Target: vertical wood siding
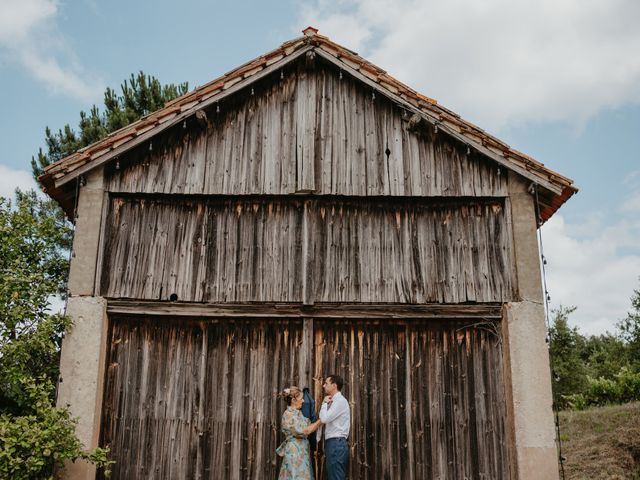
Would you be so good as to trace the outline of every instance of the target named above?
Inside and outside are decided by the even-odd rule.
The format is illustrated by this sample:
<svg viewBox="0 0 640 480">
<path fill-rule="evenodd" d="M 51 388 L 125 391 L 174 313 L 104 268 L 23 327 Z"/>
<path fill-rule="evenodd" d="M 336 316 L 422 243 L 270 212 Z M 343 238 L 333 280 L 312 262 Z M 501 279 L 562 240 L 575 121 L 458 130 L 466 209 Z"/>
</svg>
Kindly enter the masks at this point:
<svg viewBox="0 0 640 480">
<path fill-rule="evenodd" d="M 301 250 L 302 204 L 288 205 L 279 202 L 245 201 L 225 201 L 220 203 L 164 201 L 145 199 L 128 200 L 114 199 L 108 219 L 102 278 L 102 293 L 110 297 L 165 300 L 175 293 L 180 301 L 232 302 L 245 300 L 266 301 L 302 301 L 302 283 L 300 278 Z"/>
<path fill-rule="evenodd" d="M 505 211 L 500 202 L 464 204 L 460 205 L 407 203 L 391 204 L 381 202 L 364 204 L 344 201 L 315 204 L 314 219 L 315 224 L 313 241 L 314 249 L 313 265 L 314 299 L 318 302 L 449 303 L 506 301 L 513 298 L 512 258 L 511 237 L 505 221 Z"/>
<path fill-rule="evenodd" d="M 117 170 L 112 165 L 107 176 L 106 190 L 117 192 L 197 194 L 289 194 L 299 191 L 354 196 L 507 196 L 506 175 L 501 175 L 495 165 L 478 155 L 467 152 L 467 147 L 441 134 L 435 135 L 424 127 L 414 128 L 405 112 L 380 95 L 374 98 L 370 89 L 345 75 L 341 80 L 337 71 L 328 67 L 310 71 L 300 68 L 290 72 L 281 81 L 278 75 L 253 86 L 254 95 L 244 92 L 208 111 L 208 126 L 203 128 L 193 121 L 154 138 L 151 152 L 147 145 L 122 157 Z"/>
<path fill-rule="evenodd" d="M 278 467 L 275 450 L 280 440 L 279 427 L 280 417 L 286 406 L 274 395 L 286 385 L 298 383 L 298 356 L 302 333 L 302 321 L 253 321 L 216 322 L 172 321 L 168 319 L 119 319 L 112 322 L 103 416 L 103 443 L 111 447 L 110 457 L 114 460 L 112 479 L 220 479 L 275 479 Z"/>
<path fill-rule="evenodd" d="M 350 437 L 350 479 L 503 479 L 510 478 L 505 429 L 505 402 L 501 343 L 492 326 L 478 327 L 469 322 L 347 322 L 315 322 L 315 391 L 320 401 L 321 379 L 331 373 L 343 376 L 347 382 L 343 392 L 350 402 L 352 410 L 352 429 Z"/>
<path fill-rule="evenodd" d="M 276 479 L 280 459 L 274 453 L 281 439 L 279 420 L 285 406 L 275 395 L 284 385 L 307 383 L 298 374 L 304 348 L 312 358 L 315 395 L 320 402 L 322 377 L 332 372 L 346 377 L 345 395 L 351 403 L 350 479 L 435 479 L 440 478 L 509 479 L 506 439 L 502 346 L 494 323 L 471 321 L 422 321 L 314 320 L 313 346 L 304 344 L 302 320 L 241 320 L 209 321 L 120 318 L 112 320 L 103 416 L 103 444 L 110 445 L 114 479 L 146 478 Z M 322 475 L 323 464 L 321 455 L 318 467 Z"/>
<path fill-rule="evenodd" d="M 165 301 L 174 292 L 180 301 L 215 302 L 302 302 L 305 287 L 308 301 L 325 302 L 451 303 L 508 301 L 513 298 L 513 250 L 504 207 L 501 202 L 475 200 L 464 204 L 438 203 L 407 200 L 392 203 L 351 200 L 242 199 L 210 200 L 116 198 L 112 201 L 107 222 L 101 288 L 103 296 Z"/>
</svg>

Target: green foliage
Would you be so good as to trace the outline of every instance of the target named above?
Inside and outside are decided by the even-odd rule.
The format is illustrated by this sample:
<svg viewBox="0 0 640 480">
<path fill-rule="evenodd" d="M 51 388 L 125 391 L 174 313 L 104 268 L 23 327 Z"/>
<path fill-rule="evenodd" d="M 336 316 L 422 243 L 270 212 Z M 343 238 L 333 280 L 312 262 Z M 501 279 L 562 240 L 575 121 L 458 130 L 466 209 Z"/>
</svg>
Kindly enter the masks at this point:
<svg viewBox="0 0 640 480">
<path fill-rule="evenodd" d="M 54 133 L 48 127 L 45 129 L 46 153 L 40 149 L 37 155 L 32 158 L 31 162 L 33 174 L 36 179 L 42 174 L 45 167 L 103 138 L 109 134 L 161 108 L 168 102 L 188 92 L 188 83 L 162 85 L 155 77 L 146 75 L 141 71 L 136 75 L 132 74 L 130 78 L 121 85 L 121 94 L 110 88 L 106 89 L 104 96 L 104 112 L 94 105 L 88 112 L 80 111 L 79 132 L 74 131 L 68 124 Z"/>
<path fill-rule="evenodd" d="M 601 377 L 596 379 L 587 376 L 587 385 L 583 392 L 564 396 L 563 400 L 568 407 L 579 410 L 594 406 L 601 406 L 613 404 L 621 404 L 640 400 L 640 373 L 632 372 L 628 367 L 622 367 L 618 373 L 611 379 Z"/>
<path fill-rule="evenodd" d="M 17 192 L 15 209 L 8 200 L 0 198 L 0 401 L 2 411 L 21 411 L 24 403 L 21 377 L 38 378 L 44 374 L 53 384 L 57 377 L 57 357 L 62 333 L 68 325 L 68 321 L 59 315 L 50 315 L 48 311 L 49 300 L 52 295 L 64 294 L 68 268 L 66 249 L 70 247 L 71 229 L 56 206 L 52 202 L 39 199 L 34 192 Z"/>
<path fill-rule="evenodd" d="M 635 353 L 632 348 L 635 340 L 633 333 L 638 324 L 633 322 L 633 314 L 629 315 L 619 334 L 615 335 L 608 333 L 592 336 L 582 336 L 577 329 L 569 327 L 568 318 L 576 309 L 561 307 L 555 311 L 550 331 L 552 369 L 554 374 L 553 390 L 554 402 L 557 408 L 583 409 L 592 406 L 629 402 L 640 399 L 640 372 L 634 366 Z"/>
<path fill-rule="evenodd" d="M 634 290 L 634 294 L 631 298 L 631 303 L 632 311 L 630 311 L 625 319 L 618 323 L 618 327 L 621 333 L 621 336 L 628 346 L 629 356 L 632 367 L 636 372 L 640 372 L 640 289 Z"/>
<path fill-rule="evenodd" d="M 107 457 L 108 450 L 99 448 L 91 452 L 84 451 L 75 434 L 76 419 L 72 419 L 67 409 L 52 407 L 49 396 L 54 387 L 46 377 L 40 378 L 38 383 L 33 379 L 25 377 L 21 379 L 31 412 L 20 415 L 0 414 L 0 478 L 10 478 L 15 480 L 46 479 L 53 479 L 54 468 L 62 466 L 64 461 L 82 459 L 92 462 L 98 466 L 107 468 L 111 463 Z"/>
<path fill-rule="evenodd" d="M 60 344 L 64 330 L 71 325 L 68 318 L 48 312 L 51 296 L 64 293 L 68 268 L 67 253 L 71 240 L 70 226 L 51 202 L 39 199 L 34 192 L 24 193 L 17 191 L 15 205 L 0 196 L 0 478 L 49 478 L 55 466 L 67 459 L 83 458 L 106 466 L 106 451 L 101 449 L 90 452 L 83 452 L 75 434 L 75 422 L 66 410 L 53 407 L 58 369 Z"/>
<path fill-rule="evenodd" d="M 588 375 L 594 378 L 602 378 L 613 379 L 620 369 L 629 365 L 629 356 L 628 347 L 619 335 L 615 335 L 608 333 L 584 337 L 584 345 L 581 355 L 582 359 L 586 366 Z"/>
<path fill-rule="evenodd" d="M 561 306 L 555 313 L 553 322 L 550 328 L 550 353 L 553 363 L 552 367 L 554 378 L 553 388 L 554 404 L 562 406 L 563 402 L 562 398 L 575 392 L 581 392 L 586 384 L 586 368 L 580 354 L 584 347 L 584 339 L 577 329 L 568 326 L 568 316 L 575 311 L 575 307 L 566 308 Z"/>
</svg>

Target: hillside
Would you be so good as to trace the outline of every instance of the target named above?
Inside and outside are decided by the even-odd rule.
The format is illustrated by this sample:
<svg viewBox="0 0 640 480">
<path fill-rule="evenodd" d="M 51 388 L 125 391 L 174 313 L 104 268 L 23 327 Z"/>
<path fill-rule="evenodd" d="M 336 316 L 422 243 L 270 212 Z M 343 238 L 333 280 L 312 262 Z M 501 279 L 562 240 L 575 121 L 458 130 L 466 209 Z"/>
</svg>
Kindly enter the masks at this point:
<svg viewBox="0 0 640 480">
<path fill-rule="evenodd" d="M 623 405 L 594 408 L 583 411 L 565 411 L 560 414 L 561 435 L 564 455 L 566 459 L 565 468 L 566 479 L 640 479 L 640 401 Z"/>
</svg>

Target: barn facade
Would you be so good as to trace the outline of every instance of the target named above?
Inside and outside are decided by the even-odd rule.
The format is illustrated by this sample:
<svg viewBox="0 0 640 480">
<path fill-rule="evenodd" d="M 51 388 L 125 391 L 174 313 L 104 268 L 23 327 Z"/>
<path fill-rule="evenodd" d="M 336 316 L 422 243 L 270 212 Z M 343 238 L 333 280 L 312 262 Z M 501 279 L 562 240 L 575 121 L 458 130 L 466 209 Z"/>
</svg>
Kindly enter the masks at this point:
<svg viewBox="0 0 640 480">
<path fill-rule="evenodd" d="M 115 479 L 147 478 L 276 479 L 278 467 L 279 421 L 284 407 L 274 395 L 286 385 L 309 386 L 320 401 L 322 377 L 332 371 L 346 378 L 345 394 L 352 406 L 350 478 L 411 479 L 440 478 L 557 478 L 557 459 L 536 230 L 576 191 L 570 180 L 553 172 L 404 85 L 362 58 L 309 28 L 303 35 L 170 103 L 166 107 L 49 167 L 42 179 L 47 191 L 76 222 L 67 309 L 75 324 L 64 340 L 58 402 L 80 418 L 78 434 L 86 446 L 109 445 Z M 101 473 L 80 462 L 67 466 L 63 479 L 97 478 Z"/>
</svg>

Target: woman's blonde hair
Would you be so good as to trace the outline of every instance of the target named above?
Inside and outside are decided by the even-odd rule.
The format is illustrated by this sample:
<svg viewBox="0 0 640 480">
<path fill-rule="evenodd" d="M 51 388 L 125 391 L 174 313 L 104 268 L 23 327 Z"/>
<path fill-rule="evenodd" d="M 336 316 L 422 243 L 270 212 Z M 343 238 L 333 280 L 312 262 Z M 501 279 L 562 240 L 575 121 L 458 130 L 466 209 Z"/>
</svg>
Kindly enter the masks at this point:
<svg viewBox="0 0 640 480">
<path fill-rule="evenodd" d="M 286 402 L 288 406 L 291 405 L 292 400 L 297 397 L 303 393 L 299 387 L 295 386 L 291 386 L 286 388 L 281 392 L 278 395 L 283 398 Z"/>
</svg>

